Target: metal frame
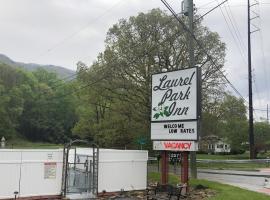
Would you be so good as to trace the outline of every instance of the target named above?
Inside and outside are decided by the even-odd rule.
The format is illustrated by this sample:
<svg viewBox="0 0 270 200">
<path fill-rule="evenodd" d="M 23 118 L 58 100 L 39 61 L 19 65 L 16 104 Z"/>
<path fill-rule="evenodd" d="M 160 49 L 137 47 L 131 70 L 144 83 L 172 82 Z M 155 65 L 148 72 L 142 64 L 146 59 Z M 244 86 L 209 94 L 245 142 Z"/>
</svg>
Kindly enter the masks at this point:
<svg viewBox="0 0 270 200">
<path fill-rule="evenodd" d="M 164 122 L 162 123 L 171 122 L 182 122 L 197 121 L 197 140 L 184 140 L 187 141 L 197 141 L 199 140 L 199 136 L 201 129 L 201 110 L 202 104 L 201 106 L 202 93 L 201 88 L 202 84 L 201 75 L 201 68 L 197 66 L 193 66 L 195 67 L 192 67 L 181 69 L 177 69 L 165 72 L 162 72 L 151 74 L 151 108 L 150 127 L 150 131 L 151 133 L 151 129 L 152 123 L 157 123 Z M 152 84 L 153 80 L 153 76 L 155 75 L 179 71 L 190 69 L 194 69 L 195 68 L 196 70 L 196 90 L 197 94 L 196 103 L 196 119 L 192 119 L 176 120 L 166 120 L 156 121 L 152 121 L 152 116 L 153 112 L 152 107 L 152 89 L 153 85 Z M 155 140 L 158 141 L 167 141 L 170 139 L 166 140 L 163 140 L 163 139 L 161 140 Z"/>
<path fill-rule="evenodd" d="M 62 196 L 66 197 L 67 192 L 67 188 L 68 170 L 68 164 L 69 151 L 74 144 L 77 143 L 81 143 L 89 145 L 93 150 L 93 179 L 94 185 L 93 183 L 89 189 L 89 190 L 93 192 L 93 194 L 97 195 L 98 193 L 98 172 L 99 154 L 99 146 L 96 144 L 92 142 L 85 140 L 76 139 L 76 140 L 71 141 L 68 143 L 64 145 L 63 155 L 62 182 Z M 76 158 L 77 157 L 73 158 L 76 159 Z"/>
</svg>

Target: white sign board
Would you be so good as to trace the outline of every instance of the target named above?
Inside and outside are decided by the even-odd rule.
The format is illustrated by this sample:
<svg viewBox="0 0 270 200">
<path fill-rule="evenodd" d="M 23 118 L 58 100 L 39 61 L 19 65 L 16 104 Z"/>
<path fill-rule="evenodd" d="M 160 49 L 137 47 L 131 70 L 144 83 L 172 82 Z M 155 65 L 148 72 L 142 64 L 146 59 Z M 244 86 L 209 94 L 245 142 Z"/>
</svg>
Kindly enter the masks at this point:
<svg viewBox="0 0 270 200">
<path fill-rule="evenodd" d="M 165 122 L 151 123 L 151 139 L 154 140 L 169 140 L 167 139 L 174 140 L 196 140 L 198 139 L 197 128 L 197 121 L 187 121 L 182 122 Z"/>
<path fill-rule="evenodd" d="M 157 74 L 152 75 L 152 106 L 151 121 L 162 121 L 189 120 L 193 120 L 197 119 L 197 68 L 188 68 L 188 69 L 169 72 Z"/>
<path fill-rule="evenodd" d="M 44 164 L 44 179 L 56 179 L 56 175 L 57 163 L 55 162 L 47 162 L 45 163 Z"/>
<path fill-rule="evenodd" d="M 198 76 L 199 75 L 197 66 L 193 68 L 190 68 L 181 70 L 162 73 L 152 75 L 152 105 L 151 110 L 151 140 L 198 140 L 198 126 L 197 122 L 198 118 L 198 85 L 199 81 Z"/>
<path fill-rule="evenodd" d="M 156 150 L 160 150 L 177 151 L 197 151 L 198 149 L 198 144 L 196 142 L 192 141 L 154 141 L 153 144 L 153 149 Z"/>
</svg>

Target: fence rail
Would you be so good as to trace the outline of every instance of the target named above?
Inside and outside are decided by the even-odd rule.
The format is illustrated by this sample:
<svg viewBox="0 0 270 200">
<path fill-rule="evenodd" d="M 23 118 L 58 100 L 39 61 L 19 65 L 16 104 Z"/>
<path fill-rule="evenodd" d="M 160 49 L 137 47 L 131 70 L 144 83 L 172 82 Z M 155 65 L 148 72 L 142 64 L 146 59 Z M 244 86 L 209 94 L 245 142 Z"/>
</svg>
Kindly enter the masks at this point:
<svg viewBox="0 0 270 200">
<path fill-rule="evenodd" d="M 262 163 L 268 164 L 270 163 L 270 159 L 250 159 L 252 160 L 248 159 L 234 160 L 221 160 L 205 159 L 197 159 L 197 162 L 200 163 L 240 163 L 238 164 L 244 163 L 242 164 L 247 163 L 257 163 L 264 164 Z M 155 157 L 148 157 L 148 161 L 156 161 L 159 160 Z"/>
<path fill-rule="evenodd" d="M 263 164 L 263 163 L 267 164 L 270 163 L 270 159 L 257 159 L 247 160 L 249 159 L 241 160 L 220 160 L 204 159 L 197 159 L 197 162 L 200 163 L 237 163 L 241 164 L 248 163 L 258 163 Z"/>
</svg>

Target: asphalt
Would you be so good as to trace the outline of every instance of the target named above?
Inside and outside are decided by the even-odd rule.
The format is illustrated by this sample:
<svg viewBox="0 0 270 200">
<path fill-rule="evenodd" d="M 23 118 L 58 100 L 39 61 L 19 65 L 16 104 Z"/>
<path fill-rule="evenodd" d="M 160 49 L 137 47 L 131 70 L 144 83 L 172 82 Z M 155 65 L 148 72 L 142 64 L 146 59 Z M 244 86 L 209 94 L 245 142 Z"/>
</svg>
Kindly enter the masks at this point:
<svg viewBox="0 0 270 200">
<path fill-rule="evenodd" d="M 231 170 L 215 170 L 203 169 L 199 169 L 198 172 L 201 173 L 216 174 L 233 175 L 242 176 L 246 176 L 259 177 L 270 178 L 270 172 L 266 172 L 262 171 L 264 172 L 257 170 L 259 171 L 247 171 Z"/>
<path fill-rule="evenodd" d="M 218 182 L 238 187 L 245 189 L 270 195 L 270 168 L 265 168 L 267 169 L 263 169 L 255 171 L 249 171 L 227 170 L 220 170 L 202 169 L 198 169 L 198 178 L 200 179 L 204 179 Z M 171 174 L 172 173 L 179 175 L 181 171 L 179 165 L 175 168 L 173 167 L 169 169 Z M 157 171 L 157 167 L 151 167 L 147 170 L 152 171 Z"/>
<path fill-rule="evenodd" d="M 220 182 L 221 183 L 232 185 L 238 187 L 249 190 L 270 195 L 270 168 L 268 171 L 268 169 L 261 171 L 260 170 L 256 171 L 249 171 L 227 170 L 215 170 L 203 169 L 199 169 L 198 172 L 198 178 L 203 179 Z"/>
</svg>

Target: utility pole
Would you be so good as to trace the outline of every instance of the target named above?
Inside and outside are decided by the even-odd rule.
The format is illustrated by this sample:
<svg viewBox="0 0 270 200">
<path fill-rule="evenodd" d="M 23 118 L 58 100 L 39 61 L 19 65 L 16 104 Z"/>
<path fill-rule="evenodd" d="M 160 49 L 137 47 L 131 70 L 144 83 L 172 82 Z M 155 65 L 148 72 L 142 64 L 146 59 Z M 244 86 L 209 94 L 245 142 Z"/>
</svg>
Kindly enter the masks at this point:
<svg viewBox="0 0 270 200">
<path fill-rule="evenodd" d="M 189 21 L 189 27 L 190 33 L 188 33 L 189 43 L 188 48 L 189 46 L 189 67 L 193 67 L 195 66 L 194 55 L 194 43 L 193 39 L 194 29 L 193 25 L 194 25 L 193 21 L 194 15 L 194 7 L 193 0 L 184 1 L 186 4 L 187 2 L 187 9 L 188 13 L 187 13 Z M 197 174 L 196 157 L 196 153 L 195 151 L 191 151 L 190 154 L 190 161 L 191 177 L 193 178 L 197 178 Z M 193 34 L 190 34 L 191 33 Z"/>
<path fill-rule="evenodd" d="M 194 57 L 194 47 L 193 36 L 192 36 L 194 33 L 193 25 L 194 8 L 193 0 L 188 0 L 188 11 L 189 25 L 189 29 L 192 34 L 188 33 L 189 39 L 189 67 L 193 67 L 195 66 Z"/>
<path fill-rule="evenodd" d="M 190 63 L 190 67 L 194 67 L 195 66 L 194 57 L 194 45 L 193 36 L 194 32 L 193 25 L 194 25 L 193 21 L 194 11 L 193 0 L 189 0 L 189 4 L 188 8 L 189 12 L 188 11 L 189 23 L 189 30 L 191 31 L 192 35 L 190 33 L 189 36 L 189 51 Z M 197 178 L 197 174 L 196 157 L 196 151 L 191 151 L 190 154 L 190 162 L 191 174 L 191 178 Z"/>
<path fill-rule="evenodd" d="M 250 0 L 248 0 L 248 74 L 249 92 L 249 145 L 250 155 L 250 159 L 255 159 L 254 139 L 254 135 L 253 116 L 253 105 L 252 88 L 252 78 L 251 59 L 251 43 L 250 34 L 251 36 L 250 23 L 251 20 L 250 15 Z"/>
</svg>

